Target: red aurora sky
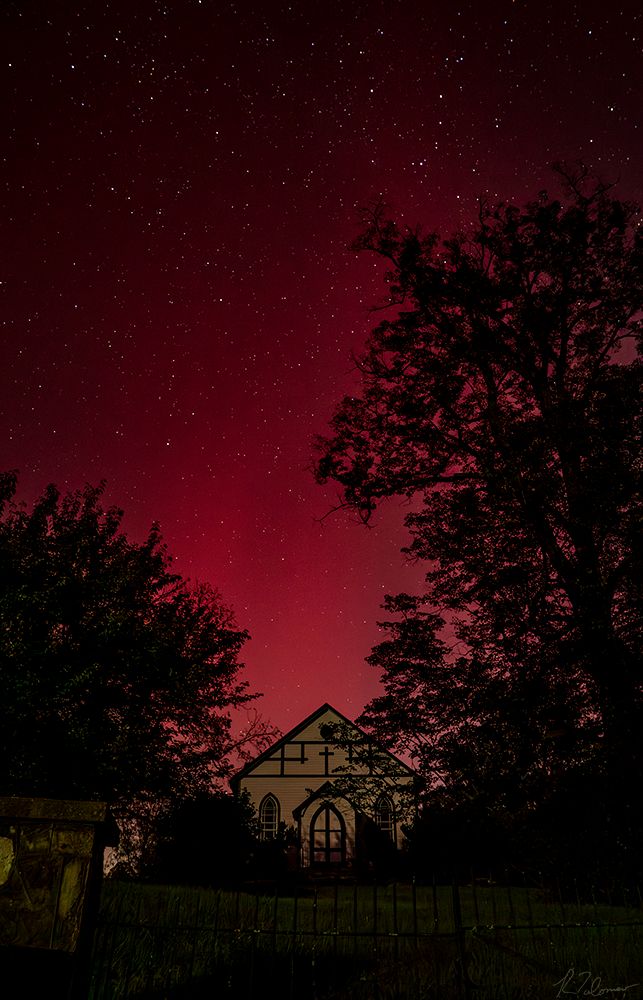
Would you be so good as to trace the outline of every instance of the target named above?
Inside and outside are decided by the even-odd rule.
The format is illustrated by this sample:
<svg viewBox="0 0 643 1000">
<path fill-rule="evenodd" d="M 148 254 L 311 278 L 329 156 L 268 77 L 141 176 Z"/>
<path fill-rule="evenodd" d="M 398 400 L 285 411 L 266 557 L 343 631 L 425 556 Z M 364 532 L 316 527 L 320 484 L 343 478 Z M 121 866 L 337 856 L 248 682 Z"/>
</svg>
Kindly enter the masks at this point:
<svg viewBox="0 0 643 1000">
<path fill-rule="evenodd" d="M 1 38 L 4 105 L 3 328 L 0 374 L 0 467 L 21 469 L 21 495 L 29 500 L 51 480 L 64 489 L 107 479 L 107 499 L 126 508 L 126 531 L 140 539 L 157 519 L 181 574 L 214 583 L 253 637 L 244 654 L 250 685 L 265 692 L 261 712 L 284 730 L 327 699 L 352 718 L 377 691 L 377 673 L 363 662 L 377 636 L 376 622 L 384 593 L 417 587 L 421 570 L 402 561 L 403 507 L 391 503 L 369 531 L 336 514 L 320 524 L 335 495 L 314 485 L 309 472 L 312 436 L 323 431 L 336 401 L 354 385 L 350 360 L 375 320 L 368 310 L 383 294 L 381 265 L 346 249 L 359 229 L 358 208 L 382 195 L 398 218 L 449 233 L 474 217 L 478 194 L 522 200 L 553 182 L 547 166 L 553 159 L 584 160 L 605 178 L 620 178 L 620 195 L 642 200 L 641 3 L 558 0 L 436 3 L 431 0 L 265 3 L 192 0 L 87 3 L 27 1 L 3 3 Z"/>
</svg>

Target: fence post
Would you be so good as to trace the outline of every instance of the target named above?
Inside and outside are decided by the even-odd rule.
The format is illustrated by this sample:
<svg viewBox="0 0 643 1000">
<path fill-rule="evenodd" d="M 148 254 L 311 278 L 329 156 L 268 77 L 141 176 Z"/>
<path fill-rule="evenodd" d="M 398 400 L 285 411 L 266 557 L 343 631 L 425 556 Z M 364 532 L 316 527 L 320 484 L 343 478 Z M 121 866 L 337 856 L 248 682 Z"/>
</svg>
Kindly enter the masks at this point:
<svg viewBox="0 0 643 1000">
<path fill-rule="evenodd" d="M 471 1000 L 472 994 L 472 983 L 468 974 L 465 940 L 466 934 L 462 919 L 459 889 L 457 882 L 454 878 L 452 884 L 452 905 L 457 953 L 456 968 L 457 986 L 459 995 L 465 1000 Z"/>
</svg>

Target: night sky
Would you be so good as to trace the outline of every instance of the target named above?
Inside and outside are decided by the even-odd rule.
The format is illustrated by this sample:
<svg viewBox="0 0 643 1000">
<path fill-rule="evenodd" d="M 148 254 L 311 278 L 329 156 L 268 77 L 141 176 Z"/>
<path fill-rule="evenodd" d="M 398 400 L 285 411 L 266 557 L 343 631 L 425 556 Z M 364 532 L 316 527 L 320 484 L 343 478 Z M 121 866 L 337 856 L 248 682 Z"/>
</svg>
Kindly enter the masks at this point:
<svg viewBox="0 0 643 1000">
<path fill-rule="evenodd" d="M 264 3 L 186 0 L 165 3 L 27 2 L 2 4 L 3 181 L 2 344 L 0 359 L 0 468 L 21 470 L 21 496 L 31 500 L 51 480 L 64 490 L 107 479 L 107 499 L 125 508 L 127 533 L 140 540 L 157 520 L 179 573 L 215 584 L 253 638 L 243 651 L 250 685 L 266 693 L 260 710 L 284 730 L 326 700 L 353 718 L 377 691 L 377 673 L 363 662 L 379 634 L 375 624 L 385 593 L 418 588 L 422 570 L 402 558 L 404 506 L 391 502 L 368 531 L 339 514 L 320 522 L 336 495 L 313 484 L 310 470 L 312 436 L 324 432 L 335 402 L 356 386 L 351 359 L 378 318 L 368 311 L 384 295 L 382 264 L 347 249 L 360 228 L 359 208 L 383 196 L 397 219 L 450 234 L 474 219 L 478 195 L 522 201 L 546 187 L 557 190 L 548 166 L 554 159 L 583 160 L 606 179 L 620 178 L 619 195 L 642 200 L 642 7 L 638 2 L 434 2 L 430 0 Z"/>
</svg>

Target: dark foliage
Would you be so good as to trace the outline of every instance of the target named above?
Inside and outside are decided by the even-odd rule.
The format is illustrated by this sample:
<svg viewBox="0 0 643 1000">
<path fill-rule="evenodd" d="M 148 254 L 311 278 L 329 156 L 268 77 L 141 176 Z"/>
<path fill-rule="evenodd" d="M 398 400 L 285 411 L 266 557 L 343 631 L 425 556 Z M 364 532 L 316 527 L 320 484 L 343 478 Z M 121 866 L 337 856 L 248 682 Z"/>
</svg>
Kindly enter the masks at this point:
<svg viewBox="0 0 643 1000">
<path fill-rule="evenodd" d="M 641 876 L 641 866 L 630 851 L 615 851 L 618 836 L 605 821 L 605 804 L 610 800 L 603 776 L 587 769 L 560 776 L 531 808 L 512 813 L 483 796 L 457 799 L 454 788 L 432 794 L 418 821 L 409 832 L 408 866 L 420 879 L 448 881 L 453 878 L 466 881 L 473 877 L 481 880 L 526 882 L 532 884 L 560 879 L 584 883 L 599 882 L 606 871 L 625 882 Z M 635 807 L 632 825 L 639 830 L 642 824 L 640 809 Z"/>
<path fill-rule="evenodd" d="M 257 840 L 248 870 L 249 877 L 261 881 L 279 881 L 282 885 L 291 880 L 296 882 L 299 871 L 299 858 L 300 854 L 296 832 L 293 827 L 288 827 L 282 822 L 279 826 L 275 837 L 265 840 Z"/>
<path fill-rule="evenodd" d="M 208 886 L 235 886 L 249 876 L 258 841 L 258 830 L 254 810 L 247 796 L 234 797 L 221 792 L 216 794 L 202 794 L 192 799 L 179 803 L 164 816 L 158 828 L 158 844 L 155 859 L 143 865 L 141 874 L 158 882 Z"/>
<path fill-rule="evenodd" d="M 101 508 L 101 488 L 88 488 L 62 497 L 51 485 L 30 511 L 14 502 L 16 476 L 6 475 L 0 479 L 0 740 L 0 784 L 4 793 L 99 799 L 121 804 L 139 800 L 173 799 L 207 786 L 230 769 L 229 754 L 233 747 L 230 711 L 252 698 L 240 676 L 239 652 L 246 638 L 211 587 L 190 588 L 170 567 L 170 560 L 156 527 L 141 545 L 128 540 L 121 530 L 122 511 Z"/>
<path fill-rule="evenodd" d="M 362 395 L 345 399 L 333 419 L 331 436 L 318 442 L 317 479 L 341 484 L 344 505 L 367 521 L 384 497 L 409 497 L 410 556 L 427 564 L 425 595 L 399 595 L 386 601 L 388 637 L 369 658 L 382 673 L 386 693 L 373 701 L 362 719 L 388 744 L 411 753 L 442 799 L 475 815 L 492 816 L 497 827 L 535 822 L 536 811 L 578 774 L 592 775 L 608 793 L 595 822 L 611 824 L 612 843 L 627 852 L 637 840 L 634 789 L 641 784 L 643 725 L 640 650 L 643 613 L 640 470 L 640 362 L 643 244 L 637 208 L 614 199 L 608 186 L 559 168 L 567 192 L 560 201 L 543 194 L 523 208 L 482 205 L 475 232 L 441 243 L 436 235 L 400 230 L 376 208 L 357 247 L 375 252 L 388 262 L 391 314 L 377 326 L 359 363 Z"/>
</svg>

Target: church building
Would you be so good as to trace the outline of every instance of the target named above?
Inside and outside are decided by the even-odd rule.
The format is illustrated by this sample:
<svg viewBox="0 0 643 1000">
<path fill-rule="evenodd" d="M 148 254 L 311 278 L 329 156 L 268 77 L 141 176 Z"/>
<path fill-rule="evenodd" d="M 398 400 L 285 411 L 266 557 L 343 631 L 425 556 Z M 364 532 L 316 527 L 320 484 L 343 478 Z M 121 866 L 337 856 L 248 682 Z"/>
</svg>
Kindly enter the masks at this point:
<svg viewBox="0 0 643 1000">
<path fill-rule="evenodd" d="M 377 848 L 400 848 L 403 840 L 402 826 L 413 818 L 415 777 L 413 770 L 392 754 L 380 748 L 354 723 L 328 704 L 324 704 L 273 745 L 243 767 L 231 780 L 235 795 L 247 790 L 259 818 L 261 838 L 268 840 L 276 836 L 281 824 L 296 831 L 300 866 L 305 867 L 339 867 L 368 861 Z"/>
</svg>

